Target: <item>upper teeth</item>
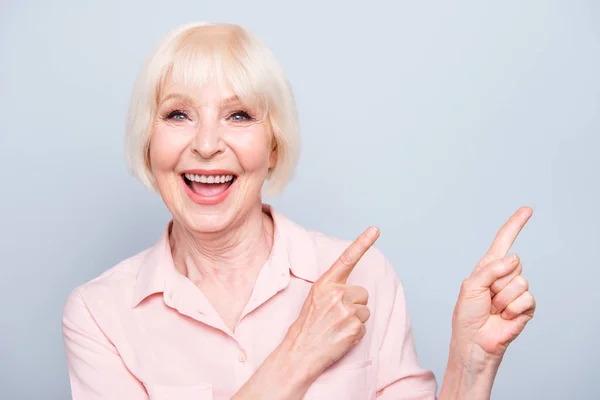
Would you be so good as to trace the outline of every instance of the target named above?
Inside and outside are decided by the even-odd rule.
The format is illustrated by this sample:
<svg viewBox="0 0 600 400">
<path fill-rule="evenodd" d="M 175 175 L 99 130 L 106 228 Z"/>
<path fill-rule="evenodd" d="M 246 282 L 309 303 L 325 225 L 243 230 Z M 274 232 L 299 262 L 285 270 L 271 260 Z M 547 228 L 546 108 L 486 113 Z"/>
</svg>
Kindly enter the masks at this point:
<svg viewBox="0 0 600 400">
<path fill-rule="evenodd" d="M 186 173 L 185 176 L 188 180 L 203 183 L 223 183 L 231 181 L 233 179 L 233 175 L 203 175 Z"/>
</svg>

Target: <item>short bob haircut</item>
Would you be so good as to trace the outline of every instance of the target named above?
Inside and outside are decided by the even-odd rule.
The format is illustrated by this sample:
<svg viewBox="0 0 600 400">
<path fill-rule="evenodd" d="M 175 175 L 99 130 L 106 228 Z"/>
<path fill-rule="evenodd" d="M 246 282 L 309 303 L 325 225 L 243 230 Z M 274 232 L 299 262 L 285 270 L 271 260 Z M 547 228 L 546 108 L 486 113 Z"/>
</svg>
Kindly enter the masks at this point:
<svg viewBox="0 0 600 400">
<path fill-rule="evenodd" d="M 152 51 L 134 85 L 128 114 L 125 138 L 125 151 L 128 169 L 150 190 L 157 192 L 154 178 L 150 168 L 149 151 L 152 128 L 162 90 L 168 80 L 200 89 L 209 82 L 228 85 L 243 103 L 265 110 L 266 121 L 273 134 L 277 160 L 275 166 L 270 170 L 265 187 L 265 195 L 278 195 L 291 179 L 298 161 L 300 146 L 297 110 L 292 90 L 282 68 L 269 50 L 259 39 L 246 29 L 234 24 L 198 22 L 180 26 L 167 34 Z"/>
</svg>

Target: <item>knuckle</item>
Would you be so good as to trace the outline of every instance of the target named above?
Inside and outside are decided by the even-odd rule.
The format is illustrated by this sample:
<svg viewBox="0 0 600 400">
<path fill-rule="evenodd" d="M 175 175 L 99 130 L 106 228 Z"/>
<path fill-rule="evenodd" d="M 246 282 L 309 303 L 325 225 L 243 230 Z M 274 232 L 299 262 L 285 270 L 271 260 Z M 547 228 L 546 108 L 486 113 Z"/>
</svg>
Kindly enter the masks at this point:
<svg viewBox="0 0 600 400">
<path fill-rule="evenodd" d="M 512 303 L 511 303 L 507 305 L 504 311 L 508 316 L 512 318 L 513 317 L 516 315 L 515 305 Z"/>
<path fill-rule="evenodd" d="M 504 280 L 499 279 L 492 283 L 492 284 L 490 288 L 494 295 L 500 292 L 501 291 L 505 284 L 506 283 L 502 281 Z"/>
<path fill-rule="evenodd" d="M 323 298 L 322 293 L 321 291 L 315 288 L 313 288 L 309 294 L 308 298 L 311 303 L 316 304 L 320 303 L 322 298 Z"/>
<path fill-rule="evenodd" d="M 306 298 L 305 303 L 313 304 L 317 303 L 320 296 L 319 296 L 317 291 L 313 288 L 312 288 Z"/>
<path fill-rule="evenodd" d="M 340 263 L 341 263 L 346 266 L 351 266 L 352 264 L 352 258 L 348 250 L 346 250 L 340 255 L 339 259 Z"/>
<path fill-rule="evenodd" d="M 348 307 L 346 307 L 342 305 L 340 308 L 340 316 L 341 320 L 345 320 L 352 319 L 352 317 L 356 315 L 356 310 L 355 312 L 354 308 Z"/>
<path fill-rule="evenodd" d="M 365 307 L 365 321 L 366 321 L 370 318 L 371 314 L 370 309 L 367 307 Z"/>
<path fill-rule="evenodd" d="M 494 286 L 501 286 L 503 287 L 507 285 L 512 280 L 515 275 L 511 273 L 509 275 L 497 278 L 495 280 L 492 284 Z"/>
<path fill-rule="evenodd" d="M 358 337 L 360 338 L 364 337 L 366 333 L 366 329 L 365 325 L 361 323 L 360 325 Z"/>
<path fill-rule="evenodd" d="M 364 326 L 358 319 L 353 319 L 349 325 L 348 329 L 352 336 L 359 336 L 361 333 Z"/>
<path fill-rule="evenodd" d="M 492 306 L 493 306 L 498 310 L 500 310 L 503 302 L 500 296 L 494 296 L 492 299 Z"/>
<path fill-rule="evenodd" d="M 504 311 L 508 312 L 511 310 L 508 310 L 508 301 L 506 300 L 499 300 L 497 301 L 492 303 L 495 308 L 495 312 L 496 314 L 500 314 L 504 312 Z"/>
<path fill-rule="evenodd" d="M 352 307 L 344 307 L 344 314 L 346 318 L 351 318 L 356 317 L 356 308 Z"/>
<path fill-rule="evenodd" d="M 367 303 L 369 298 L 369 294 L 368 290 L 362 287 L 360 287 L 362 296 L 365 300 Z"/>
<path fill-rule="evenodd" d="M 466 278 L 462 281 L 461 286 L 461 292 L 464 292 L 470 290 L 472 286 L 472 283 L 470 278 Z"/>
<path fill-rule="evenodd" d="M 506 265 L 508 265 L 503 262 L 500 261 L 496 262 L 491 263 L 489 268 L 490 268 L 492 273 L 497 276 L 501 274 L 504 270 Z"/>
<path fill-rule="evenodd" d="M 318 281 L 314 283 L 311 288 L 311 294 L 314 295 L 319 295 L 322 293 L 326 292 L 325 287 L 328 285 L 324 282 L 322 281 Z"/>
<path fill-rule="evenodd" d="M 366 304 L 368 301 L 369 295 L 368 291 L 364 288 L 359 286 L 354 286 L 351 291 L 352 297 L 358 304 Z"/>
<path fill-rule="evenodd" d="M 328 293 L 327 297 L 329 305 L 333 306 L 338 305 L 342 305 L 343 292 L 342 292 L 338 290 L 332 290 L 332 291 Z"/>
<path fill-rule="evenodd" d="M 518 288 L 524 292 L 528 290 L 528 281 L 525 277 L 521 275 L 517 275 L 514 279 L 516 284 Z"/>
<path fill-rule="evenodd" d="M 482 267 L 488 264 L 495 259 L 497 258 L 492 254 L 486 254 L 479 260 L 478 265 Z"/>
<path fill-rule="evenodd" d="M 530 306 L 535 306 L 536 302 L 536 301 L 534 297 L 531 293 L 532 292 L 527 291 L 526 293 L 525 291 L 525 296 L 527 296 L 528 302 Z"/>
<path fill-rule="evenodd" d="M 523 266 L 520 262 L 515 270 L 516 274 L 521 274 L 523 270 Z"/>
</svg>

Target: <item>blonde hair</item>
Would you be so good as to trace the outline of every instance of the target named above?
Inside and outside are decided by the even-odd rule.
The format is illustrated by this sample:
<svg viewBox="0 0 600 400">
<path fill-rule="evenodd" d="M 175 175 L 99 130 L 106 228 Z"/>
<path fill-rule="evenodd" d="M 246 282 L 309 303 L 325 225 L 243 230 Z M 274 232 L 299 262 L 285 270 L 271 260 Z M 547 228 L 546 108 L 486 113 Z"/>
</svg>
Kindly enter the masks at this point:
<svg viewBox="0 0 600 400">
<path fill-rule="evenodd" d="M 293 94 L 282 68 L 267 47 L 249 31 L 237 25 L 199 22 L 181 26 L 173 30 L 159 42 L 148 58 L 133 88 L 127 122 L 125 140 L 125 152 L 129 171 L 151 190 L 157 192 L 149 161 L 149 150 L 152 126 L 156 113 L 161 92 L 166 82 L 171 79 L 196 87 L 201 87 L 209 82 L 227 84 L 243 102 L 259 106 L 266 111 L 266 122 L 272 131 L 275 142 L 277 157 L 276 165 L 269 172 L 265 193 L 269 195 L 279 194 L 293 176 L 299 155 L 299 131 L 297 111 Z"/>
</svg>

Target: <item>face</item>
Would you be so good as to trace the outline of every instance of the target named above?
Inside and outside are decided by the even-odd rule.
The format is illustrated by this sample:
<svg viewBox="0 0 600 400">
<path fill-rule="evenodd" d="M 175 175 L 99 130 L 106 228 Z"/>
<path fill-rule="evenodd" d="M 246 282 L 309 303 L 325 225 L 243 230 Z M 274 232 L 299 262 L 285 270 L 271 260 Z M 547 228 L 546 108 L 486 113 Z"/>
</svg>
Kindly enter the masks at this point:
<svg viewBox="0 0 600 400">
<path fill-rule="evenodd" d="M 178 85 L 166 85 L 159 100 L 151 138 L 149 154 L 151 169 L 160 193 L 175 221 L 196 232 L 216 232 L 224 230 L 238 222 L 253 209 L 261 206 L 261 189 L 270 169 L 274 166 L 276 159 L 272 134 L 261 111 L 244 105 L 230 88 L 209 85 L 200 90 L 194 90 Z"/>
</svg>

